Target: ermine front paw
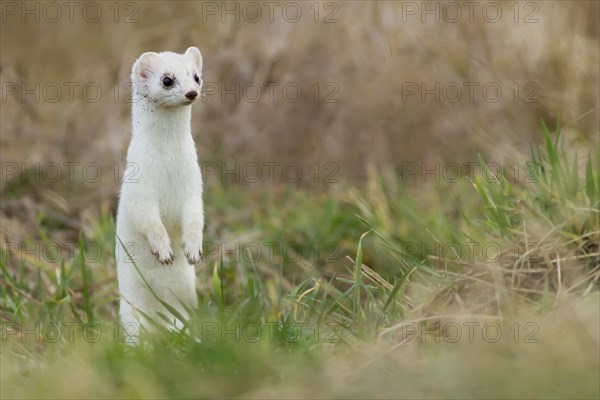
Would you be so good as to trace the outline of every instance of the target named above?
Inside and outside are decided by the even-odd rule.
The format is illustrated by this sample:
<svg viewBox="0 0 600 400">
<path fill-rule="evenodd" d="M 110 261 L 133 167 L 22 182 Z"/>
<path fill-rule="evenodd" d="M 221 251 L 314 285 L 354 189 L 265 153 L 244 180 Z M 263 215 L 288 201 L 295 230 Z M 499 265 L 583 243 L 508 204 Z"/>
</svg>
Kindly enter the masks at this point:
<svg viewBox="0 0 600 400">
<path fill-rule="evenodd" d="M 202 239 L 190 240 L 184 240 L 182 246 L 183 251 L 189 263 L 193 265 L 198 263 L 201 261 L 202 251 Z"/>
<path fill-rule="evenodd" d="M 170 249 L 168 253 L 162 253 L 162 255 L 159 251 L 151 250 L 151 252 L 161 264 L 165 265 L 169 265 L 173 264 L 174 256 L 174 255 Z"/>
<path fill-rule="evenodd" d="M 157 235 L 149 235 L 148 238 L 149 243 L 151 252 L 161 264 L 166 265 L 172 265 L 174 257 L 171 244 L 167 234 L 165 233 Z"/>
</svg>

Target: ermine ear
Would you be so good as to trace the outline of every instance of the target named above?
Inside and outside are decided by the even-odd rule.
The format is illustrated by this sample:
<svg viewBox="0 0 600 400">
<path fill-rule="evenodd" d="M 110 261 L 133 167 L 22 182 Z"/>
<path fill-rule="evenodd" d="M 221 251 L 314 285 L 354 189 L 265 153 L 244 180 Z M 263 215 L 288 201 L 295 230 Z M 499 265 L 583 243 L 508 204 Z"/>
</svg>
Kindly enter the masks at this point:
<svg viewBox="0 0 600 400">
<path fill-rule="evenodd" d="M 152 70 L 155 69 L 155 65 L 160 62 L 160 57 L 157 53 L 153 52 L 146 52 L 139 57 L 134 64 L 133 68 L 133 72 L 135 76 L 145 79 L 149 78 L 152 74 Z"/>
<path fill-rule="evenodd" d="M 187 57 L 193 60 L 198 69 L 198 73 L 202 70 L 203 62 L 202 56 L 199 49 L 196 47 L 190 47 L 186 50 L 185 54 Z"/>
</svg>

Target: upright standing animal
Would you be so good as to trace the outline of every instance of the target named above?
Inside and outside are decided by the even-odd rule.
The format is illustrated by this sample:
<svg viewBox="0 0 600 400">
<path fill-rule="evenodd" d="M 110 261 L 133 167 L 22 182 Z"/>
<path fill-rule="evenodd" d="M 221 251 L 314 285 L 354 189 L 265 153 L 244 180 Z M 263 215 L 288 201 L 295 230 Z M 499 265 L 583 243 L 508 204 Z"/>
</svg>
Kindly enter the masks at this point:
<svg viewBox="0 0 600 400">
<path fill-rule="evenodd" d="M 118 281 L 121 296 L 120 305 L 121 322 L 129 336 L 137 336 L 141 326 L 153 330 L 143 313 L 164 324 L 181 327 L 182 323 L 159 301 L 157 297 L 187 317 L 184 305 L 192 307 L 197 303 L 194 265 L 200 261 L 202 248 L 204 222 L 202 196 L 202 179 L 191 129 L 191 105 L 200 93 L 202 84 L 201 75 L 203 61 L 199 48 L 189 47 L 184 54 L 169 52 L 141 54 L 132 67 L 132 136 L 127 155 L 127 162 L 120 195 L 116 224 L 116 246 Z M 169 323 L 160 318 L 159 314 L 167 316 Z"/>
</svg>

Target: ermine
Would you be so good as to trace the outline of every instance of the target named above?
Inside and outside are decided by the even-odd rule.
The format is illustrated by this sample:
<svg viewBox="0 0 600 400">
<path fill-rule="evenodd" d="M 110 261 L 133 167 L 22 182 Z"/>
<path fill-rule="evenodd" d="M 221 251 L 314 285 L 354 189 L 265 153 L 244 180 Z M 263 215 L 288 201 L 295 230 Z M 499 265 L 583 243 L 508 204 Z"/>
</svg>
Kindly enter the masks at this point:
<svg viewBox="0 0 600 400">
<path fill-rule="evenodd" d="M 191 105 L 200 93 L 202 84 L 201 75 L 203 61 L 199 48 L 191 47 L 183 54 L 168 52 L 142 54 L 133 65 L 131 77 L 132 87 L 132 135 L 127 154 L 127 163 L 121 189 L 116 222 L 117 270 L 120 295 L 120 318 L 127 335 L 136 336 L 142 326 L 149 330 L 154 330 L 144 314 L 165 325 L 181 327 L 182 323 L 161 304 L 157 297 L 188 318 L 185 306 L 192 308 L 197 304 L 195 265 L 201 258 L 204 225 L 201 172 L 191 131 Z M 169 322 L 161 318 L 160 314 L 166 316 Z"/>
</svg>

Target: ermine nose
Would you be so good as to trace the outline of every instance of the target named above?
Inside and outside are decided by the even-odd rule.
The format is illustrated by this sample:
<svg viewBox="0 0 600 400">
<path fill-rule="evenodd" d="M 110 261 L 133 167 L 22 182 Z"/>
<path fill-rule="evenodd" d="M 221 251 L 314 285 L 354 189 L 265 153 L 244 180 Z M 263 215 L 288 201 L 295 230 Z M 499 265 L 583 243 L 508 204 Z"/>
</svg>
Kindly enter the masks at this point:
<svg viewBox="0 0 600 400">
<path fill-rule="evenodd" d="M 199 94 L 195 91 L 191 91 L 187 93 L 184 96 L 190 100 L 194 100 L 197 96 Z"/>
</svg>

